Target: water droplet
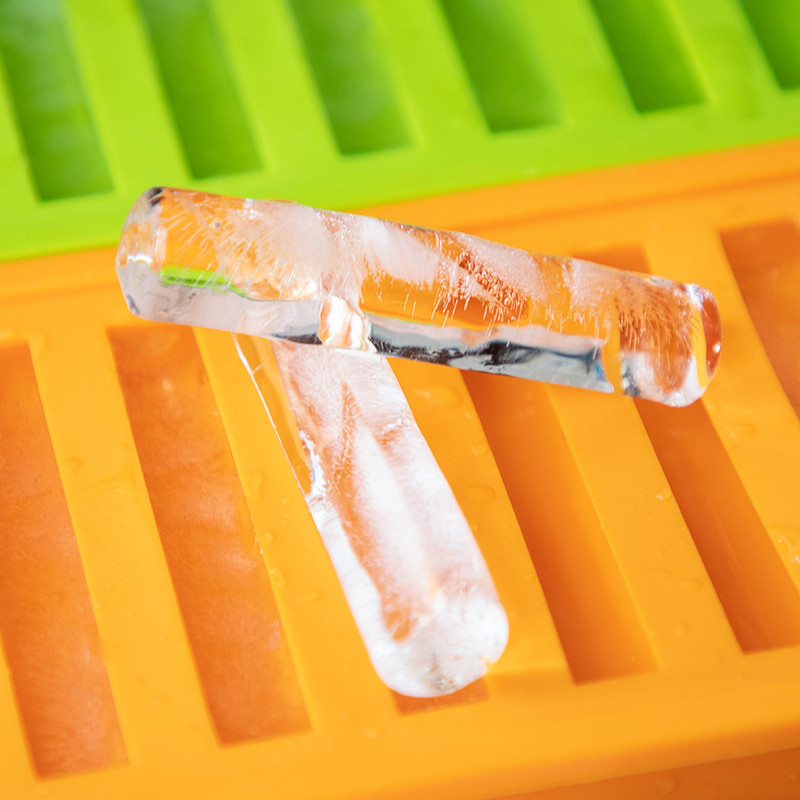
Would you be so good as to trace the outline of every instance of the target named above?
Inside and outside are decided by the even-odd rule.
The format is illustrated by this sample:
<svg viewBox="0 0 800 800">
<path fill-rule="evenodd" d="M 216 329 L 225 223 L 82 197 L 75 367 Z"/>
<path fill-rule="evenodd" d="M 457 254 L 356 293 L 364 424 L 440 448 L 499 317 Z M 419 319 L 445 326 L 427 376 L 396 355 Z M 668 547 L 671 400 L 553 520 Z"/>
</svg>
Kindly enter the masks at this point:
<svg viewBox="0 0 800 800">
<path fill-rule="evenodd" d="M 305 604 L 319 601 L 323 595 L 319 592 L 309 592 L 304 594 L 298 595 L 296 599 L 297 603 L 301 604 Z"/>
<path fill-rule="evenodd" d="M 717 420 L 721 423 L 720 429 L 726 444 L 730 448 L 738 447 L 754 436 L 758 430 L 752 419 L 752 410 L 748 407 L 738 407 L 727 405 L 715 408 Z"/>
<path fill-rule="evenodd" d="M 276 568 L 271 568 L 268 570 L 273 582 L 276 587 L 281 588 L 285 585 L 285 579 L 282 571 Z"/>
<path fill-rule="evenodd" d="M 656 499 L 662 501 L 670 500 L 673 496 L 672 489 L 668 486 L 666 486 L 656 493 Z"/>
<path fill-rule="evenodd" d="M 369 728 L 364 731 L 364 736 L 365 738 L 374 740 L 379 738 L 380 734 L 378 730 L 373 728 Z"/>
<path fill-rule="evenodd" d="M 41 353 L 47 345 L 47 343 L 44 337 L 41 333 L 36 333 L 27 340 L 32 353 Z"/>
<path fill-rule="evenodd" d="M 739 446 L 756 435 L 757 428 L 754 424 L 747 422 L 728 423 L 729 447 L 733 448 Z"/>
<path fill-rule="evenodd" d="M 680 583 L 681 587 L 693 592 L 704 592 L 706 588 L 705 582 L 699 578 L 683 578 Z"/>
<path fill-rule="evenodd" d="M 135 492 L 136 484 L 136 477 L 134 471 L 134 464 L 131 460 L 124 463 L 117 472 L 109 475 L 87 487 L 87 493 L 91 496 L 96 496 L 112 492 L 118 494 L 126 490 L 131 492 Z"/>
<path fill-rule="evenodd" d="M 769 531 L 779 549 L 783 558 L 793 563 L 800 563 L 800 529 L 794 526 L 771 526 Z"/>
<path fill-rule="evenodd" d="M 495 499 L 496 494 L 493 488 L 487 485 L 472 485 L 467 487 L 468 496 L 472 501 L 485 504 L 491 502 Z"/>
<path fill-rule="evenodd" d="M 262 547 L 267 547 L 273 543 L 274 539 L 274 534 L 270 531 L 263 531 L 258 535 L 258 539 Z"/>
<path fill-rule="evenodd" d="M 660 776 L 655 778 L 655 786 L 658 792 L 663 795 L 667 795 L 673 793 L 678 788 L 678 783 L 676 779 L 670 776 Z"/>
<path fill-rule="evenodd" d="M 489 448 L 488 443 L 484 440 L 480 440 L 478 443 L 474 444 L 471 448 L 472 453 L 476 456 L 480 457 L 484 456 L 489 453 Z"/>
<path fill-rule="evenodd" d="M 74 456 L 64 458 L 63 465 L 65 470 L 71 474 L 77 474 L 82 469 L 83 463 L 81 459 Z"/>
<path fill-rule="evenodd" d="M 265 482 L 265 476 L 263 471 L 259 469 L 255 469 L 249 474 L 247 476 L 244 482 L 246 492 L 256 498 L 261 498 Z"/>
<path fill-rule="evenodd" d="M 417 396 L 425 400 L 435 407 L 443 409 L 452 409 L 458 406 L 461 402 L 461 397 L 453 390 L 448 387 L 441 385 L 436 385 L 423 388 L 419 388 L 414 392 Z"/>
</svg>

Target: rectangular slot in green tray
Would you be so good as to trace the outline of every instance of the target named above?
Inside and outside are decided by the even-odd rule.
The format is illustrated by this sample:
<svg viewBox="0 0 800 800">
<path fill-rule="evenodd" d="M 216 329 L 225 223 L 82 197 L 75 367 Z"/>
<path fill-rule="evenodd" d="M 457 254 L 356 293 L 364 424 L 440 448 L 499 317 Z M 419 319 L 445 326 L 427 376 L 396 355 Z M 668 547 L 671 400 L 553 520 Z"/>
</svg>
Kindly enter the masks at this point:
<svg viewBox="0 0 800 800">
<path fill-rule="evenodd" d="M 218 32 L 206 0 L 137 0 L 143 24 L 146 28 L 191 172 L 196 179 L 256 170 L 261 164 L 237 91 Z"/>
<path fill-rule="evenodd" d="M 18 129 L 27 153 L 29 168 L 39 196 L 42 201 L 110 191 L 111 182 L 75 61 L 60 0 L 11 0 L 0 5 L 0 51 L 10 98 L 14 108 Z"/>
<path fill-rule="evenodd" d="M 514 0 L 498 0 L 492 3 L 481 0 L 440 0 L 481 107 L 490 129 L 497 132 L 535 127 L 553 122 L 558 118 L 558 108 L 552 85 L 531 47 L 529 34 L 525 29 L 518 2 Z"/>
<path fill-rule="evenodd" d="M 345 154 L 363 153 L 406 145 L 409 140 L 389 73 L 383 57 L 380 39 L 376 34 L 367 5 L 361 0 L 289 0 L 305 50 L 309 65 L 315 79 L 340 150 Z"/>
<path fill-rule="evenodd" d="M 793 89 L 800 86 L 800 6 L 793 0 L 740 0 L 743 8 L 758 39 L 767 60 L 779 85 L 784 89 Z"/>
<path fill-rule="evenodd" d="M 701 101 L 701 93 L 685 53 L 682 49 L 670 20 L 660 0 L 644 3 L 639 0 L 589 0 L 613 51 L 634 105 L 638 111 L 645 112 L 695 104 Z"/>
</svg>

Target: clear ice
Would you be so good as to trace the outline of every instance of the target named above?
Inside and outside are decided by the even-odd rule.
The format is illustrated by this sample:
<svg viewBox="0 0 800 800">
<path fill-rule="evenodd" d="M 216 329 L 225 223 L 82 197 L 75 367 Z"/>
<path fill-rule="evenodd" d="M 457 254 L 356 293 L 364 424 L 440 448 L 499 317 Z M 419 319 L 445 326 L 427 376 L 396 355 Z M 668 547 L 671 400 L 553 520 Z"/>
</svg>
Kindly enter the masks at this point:
<svg viewBox="0 0 800 800">
<path fill-rule="evenodd" d="M 703 393 L 716 369 L 721 343 L 720 315 L 712 294 L 699 286 L 632 274 L 579 260 L 532 254 L 463 234 L 438 231 L 283 202 L 240 199 L 160 187 L 142 195 L 129 213 L 120 243 L 116 268 L 130 309 L 146 318 L 213 327 L 252 335 L 373 352 L 641 397 L 675 406 L 689 405 Z"/>
<path fill-rule="evenodd" d="M 340 582 L 376 673 L 389 687 L 404 695 L 423 697 L 446 695 L 479 679 L 504 651 L 509 633 L 507 616 L 471 529 L 415 421 L 402 390 L 386 360 L 369 348 L 321 347 L 237 335 L 237 347 L 277 431 Z M 253 330 L 237 312 L 253 303 L 223 277 L 224 264 L 244 263 L 223 248 L 222 222 L 208 215 L 186 216 L 163 226 L 157 221 L 167 207 L 153 195 L 144 200 L 154 217 L 150 249 L 131 250 L 132 242 L 142 244 L 142 232 L 135 208 L 123 234 L 118 261 L 119 278 L 132 309 L 161 320 L 196 324 L 247 333 Z M 185 254 L 188 247 L 217 260 L 217 272 L 198 275 L 192 259 L 190 297 L 185 297 L 187 277 L 171 255 L 176 245 Z M 303 313 L 307 283 L 301 277 L 294 288 L 298 302 L 280 302 L 274 309 L 294 331 L 292 314 Z M 328 297 L 328 333 L 339 336 L 338 307 Z M 143 281 L 142 265 L 157 283 Z M 176 292 L 187 301 L 174 304 Z"/>
<path fill-rule="evenodd" d="M 700 287 L 626 273 L 579 260 L 536 255 L 458 233 L 443 232 L 281 202 L 240 199 L 160 187 L 141 195 L 127 218 L 118 249 L 117 273 L 130 310 L 146 318 L 234 331 L 242 357 L 273 421 L 336 571 L 373 664 L 386 685 L 405 695 L 444 695 L 475 681 L 503 653 L 508 635 L 508 620 L 471 530 L 421 434 L 384 354 L 642 397 L 672 405 L 685 405 L 700 397 L 716 369 L 720 347 L 720 320 L 714 297 Z"/>
<path fill-rule="evenodd" d="M 448 694 L 480 678 L 503 653 L 508 637 L 508 620 L 472 531 L 414 419 L 404 395 L 386 359 L 374 355 L 284 342 L 268 343 L 248 337 L 237 337 L 238 348 L 279 434 L 346 597 L 372 663 L 383 682 L 401 694 L 424 697 Z"/>
</svg>

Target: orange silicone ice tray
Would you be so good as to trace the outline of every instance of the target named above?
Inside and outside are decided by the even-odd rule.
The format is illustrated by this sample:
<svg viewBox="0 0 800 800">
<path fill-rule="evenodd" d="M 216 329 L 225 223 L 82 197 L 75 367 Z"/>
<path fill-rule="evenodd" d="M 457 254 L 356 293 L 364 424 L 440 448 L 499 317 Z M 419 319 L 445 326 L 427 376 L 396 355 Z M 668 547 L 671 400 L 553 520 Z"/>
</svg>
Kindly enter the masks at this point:
<svg viewBox="0 0 800 800">
<path fill-rule="evenodd" d="M 143 323 L 129 316 L 115 281 L 112 250 L 101 250 L 4 264 L 0 289 L 0 637 L 0 758 L 3 796 L 18 798 L 442 798 L 797 797 L 800 791 L 800 385 L 796 355 L 800 342 L 800 142 L 791 142 L 476 191 L 369 210 L 379 216 L 470 233 L 533 250 L 583 257 L 707 286 L 719 300 L 725 330 L 721 367 L 703 401 L 687 409 L 667 409 L 631 400 L 411 363 L 394 365 L 415 414 L 480 543 L 510 617 L 512 638 L 504 656 L 484 680 L 446 699 L 417 701 L 392 694 L 375 676 L 288 464 L 227 334 Z"/>
</svg>

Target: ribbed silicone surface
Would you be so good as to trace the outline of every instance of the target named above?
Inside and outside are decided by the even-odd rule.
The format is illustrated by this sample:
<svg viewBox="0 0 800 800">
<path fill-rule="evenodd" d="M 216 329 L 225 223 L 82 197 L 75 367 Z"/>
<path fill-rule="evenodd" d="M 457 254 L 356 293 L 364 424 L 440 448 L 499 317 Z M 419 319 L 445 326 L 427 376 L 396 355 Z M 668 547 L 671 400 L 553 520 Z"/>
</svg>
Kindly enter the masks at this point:
<svg viewBox="0 0 800 800">
<path fill-rule="evenodd" d="M 459 229 L 527 248 L 581 256 L 706 285 L 719 299 L 725 332 L 721 366 L 703 402 L 683 410 L 438 367 L 400 362 L 396 369 L 415 414 L 478 539 L 510 617 L 511 637 L 505 656 L 480 683 L 438 702 L 394 696 L 375 676 L 291 471 L 227 334 L 139 323 L 124 308 L 109 249 L 7 263 L 0 289 L 0 638 L 0 751 L 4 794 L 17 800 L 225 798 L 643 798 L 787 798 L 796 797 L 800 768 L 800 390 L 797 370 L 800 250 L 800 145 L 782 144 L 533 182 L 372 209 L 373 213 L 436 227 Z"/>
<path fill-rule="evenodd" d="M 190 186 L 239 196 L 280 197 L 325 207 L 344 208 L 800 135 L 800 15 L 790 0 L 559 0 L 236 0 L 5 0 L 0 6 L 0 258 L 113 244 L 128 206 L 150 185 Z"/>
</svg>

